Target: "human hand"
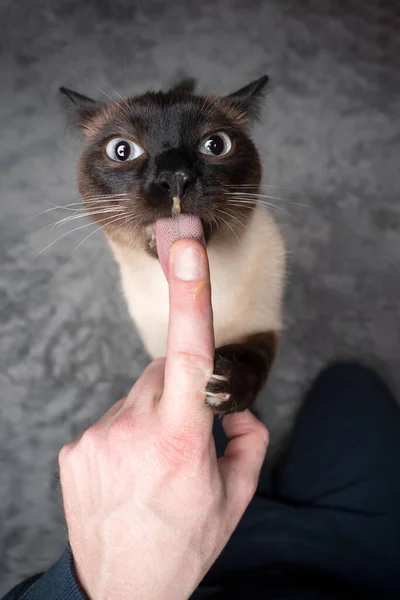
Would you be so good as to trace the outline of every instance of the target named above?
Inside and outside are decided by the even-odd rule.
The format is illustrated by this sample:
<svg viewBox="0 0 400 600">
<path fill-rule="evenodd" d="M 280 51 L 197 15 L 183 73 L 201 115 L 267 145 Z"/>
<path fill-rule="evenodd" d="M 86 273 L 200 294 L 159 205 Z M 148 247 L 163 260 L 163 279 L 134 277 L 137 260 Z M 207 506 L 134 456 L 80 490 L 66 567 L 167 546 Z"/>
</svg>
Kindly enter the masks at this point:
<svg viewBox="0 0 400 600">
<path fill-rule="evenodd" d="M 170 255 L 170 313 L 167 358 L 152 361 L 126 397 L 118 402 L 78 439 L 62 448 L 59 459 L 65 513 L 76 572 L 83 589 L 91 599 L 123 600 L 129 598 L 175 600 L 189 597 L 224 547 L 255 492 L 268 441 L 268 430 L 248 411 L 223 417 L 223 426 L 229 441 L 224 457 L 217 459 L 212 433 L 213 413 L 205 405 L 203 392 L 213 369 L 214 346 L 208 260 L 205 250 L 197 241 L 180 240 L 173 245 Z"/>
</svg>

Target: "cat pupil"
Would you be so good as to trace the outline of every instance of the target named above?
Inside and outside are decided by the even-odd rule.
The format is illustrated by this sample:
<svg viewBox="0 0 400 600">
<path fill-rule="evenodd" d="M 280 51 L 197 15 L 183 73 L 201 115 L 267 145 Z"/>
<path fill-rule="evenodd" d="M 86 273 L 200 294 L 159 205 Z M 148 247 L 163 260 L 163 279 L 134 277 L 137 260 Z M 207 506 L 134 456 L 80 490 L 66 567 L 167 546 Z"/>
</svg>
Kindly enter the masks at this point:
<svg viewBox="0 0 400 600">
<path fill-rule="evenodd" d="M 207 141 L 205 145 L 208 151 L 214 155 L 220 155 L 224 150 L 224 141 L 220 136 L 216 135 L 210 137 Z"/>
<path fill-rule="evenodd" d="M 130 155 L 130 147 L 128 143 L 126 142 L 119 142 L 116 147 L 115 152 L 119 159 L 124 161 L 128 159 Z"/>
</svg>

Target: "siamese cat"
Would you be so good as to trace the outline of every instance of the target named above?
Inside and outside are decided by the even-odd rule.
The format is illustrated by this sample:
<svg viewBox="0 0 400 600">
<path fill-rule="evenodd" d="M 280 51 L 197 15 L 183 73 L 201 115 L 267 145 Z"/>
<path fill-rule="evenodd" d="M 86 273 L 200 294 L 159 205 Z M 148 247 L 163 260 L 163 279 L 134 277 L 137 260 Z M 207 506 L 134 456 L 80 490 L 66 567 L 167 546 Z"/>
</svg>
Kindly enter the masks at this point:
<svg viewBox="0 0 400 600">
<path fill-rule="evenodd" d="M 84 145 L 78 164 L 78 185 L 88 215 L 102 227 L 120 268 L 122 285 L 130 314 L 151 357 L 165 356 L 168 324 L 168 254 L 170 246 L 179 238 L 196 238 L 206 246 L 210 264 L 216 352 L 213 374 L 206 389 L 205 402 L 217 414 L 221 415 L 244 410 L 252 404 L 265 383 L 276 353 L 282 322 L 281 312 L 285 264 L 284 243 L 275 222 L 259 199 L 261 176 L 260 158 L 249 134 L 249 128 L 258 116 L 268 80 L 265 76 L 227 96 L 195 94 L 193 81 L 186 81 L 166 92 L 152 92 L 103 104 L 65 88 L 60 88 L 61 98 L 69 123 L 83 133 Z"/>
</svg>

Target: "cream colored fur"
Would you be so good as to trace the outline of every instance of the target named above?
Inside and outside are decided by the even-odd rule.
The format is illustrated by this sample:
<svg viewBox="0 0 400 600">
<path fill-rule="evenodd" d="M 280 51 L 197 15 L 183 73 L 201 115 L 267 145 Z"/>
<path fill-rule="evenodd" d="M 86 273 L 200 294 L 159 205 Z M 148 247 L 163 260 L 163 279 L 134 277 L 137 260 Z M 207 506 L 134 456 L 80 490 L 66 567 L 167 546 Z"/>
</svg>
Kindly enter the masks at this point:
<svg viewBox="0 0 400 600">
<path fill-rule="evenodd" d="M 210 265 L 215 337 L 216 347 L 229 343 L 240 342 L 242 338 L 252 333 L 281 330 L 282 326 L 281 308 L 285 268 L 285 253 L 284 244 L 276 224 L 263 206 L 257 206 L 245 229 L 237 232 L 238 239 L 230 231 L 210 242 L 207 248 Z M 122 285 L 130 313 L 141 336 L 147 350 L 152 357 L 165 356 L 168 324 L 168 286 L 159 262 L 143 251 L 135 249 L 128 250 L 114 241 L 109 240 L 120 267 Z"/>
</svg>

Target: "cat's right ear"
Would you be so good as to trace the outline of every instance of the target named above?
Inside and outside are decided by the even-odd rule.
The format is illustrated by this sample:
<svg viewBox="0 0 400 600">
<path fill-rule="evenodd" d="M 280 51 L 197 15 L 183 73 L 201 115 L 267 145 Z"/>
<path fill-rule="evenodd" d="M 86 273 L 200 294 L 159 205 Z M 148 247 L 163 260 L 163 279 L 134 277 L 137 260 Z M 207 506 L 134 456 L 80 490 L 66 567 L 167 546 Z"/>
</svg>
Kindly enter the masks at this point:
<svg viewBox="0 0 400 600">
<path fill-rule="evenodd" d="M 85 126 L 86 122 L 96 114 L 103 105 L 103 103 L 94 100 L 76 92 L 64 87 L 59 87 L 59 100 L 64 113 L 65 113 L 68 126 L 75 130 L 81 131 Z"/>
</svg>

